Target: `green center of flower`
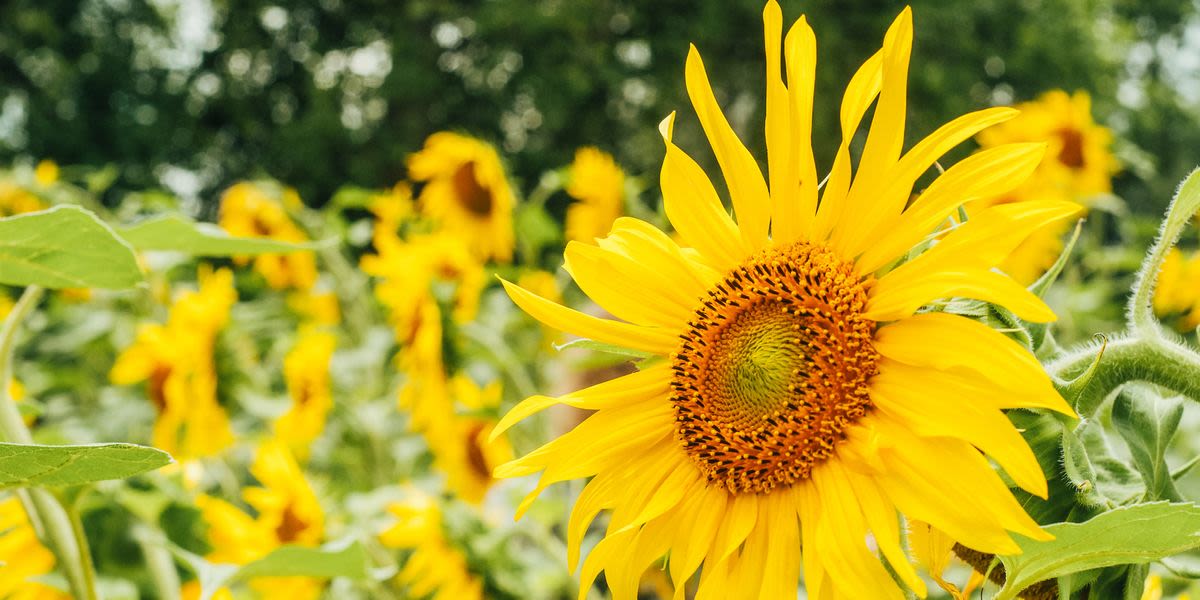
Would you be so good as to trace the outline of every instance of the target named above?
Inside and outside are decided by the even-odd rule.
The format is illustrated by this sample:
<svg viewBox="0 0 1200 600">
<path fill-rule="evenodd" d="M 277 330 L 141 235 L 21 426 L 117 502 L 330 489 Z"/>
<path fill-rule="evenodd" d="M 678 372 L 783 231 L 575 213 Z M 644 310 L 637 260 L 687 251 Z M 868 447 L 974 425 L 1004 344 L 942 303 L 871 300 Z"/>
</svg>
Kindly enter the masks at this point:
<svg viewBox="0 0 1200 600">
<path fill-rule="evenodd" d="M 779 486 L 788 486 L 807 478 L 815 465 L 828 458 L 844 436 L 845 427 L 863 417 L 872 407 L 865 382 L 875 373 L 878 356 L 871 343 L 876 323 L 861 316 L 866 304 L 866 284 L 853 273 L 853 266 L 822 246 L 802 243 L 762 252 L 736 268 L 709 293 L 683 337 L 673 361 L 672 401 L 676 412 L 677 437 L 709 481 L 734 493 L 767 493 Z"/>
</svg>

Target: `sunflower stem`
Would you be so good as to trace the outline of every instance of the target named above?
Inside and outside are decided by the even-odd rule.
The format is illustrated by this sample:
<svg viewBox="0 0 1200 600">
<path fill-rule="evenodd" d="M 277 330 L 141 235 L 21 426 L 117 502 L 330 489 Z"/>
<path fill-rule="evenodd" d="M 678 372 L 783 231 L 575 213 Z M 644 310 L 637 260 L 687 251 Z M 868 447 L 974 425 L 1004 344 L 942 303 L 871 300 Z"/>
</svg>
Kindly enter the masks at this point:
<svg viewBox="0 0 1200 600">
<path fill-rule="evenodd" d="M 1146 338 L 1163 338 L 1163 331 L 1154 314 L 1152 303 L 1159 272 L 1169 252 L 1177 244 L 1190 220 L 1200 209 L 1200 169 L 1196 169 L 1182 182 L 1170 204 L 1158 235 L 1137 274 L 1127 308 L 1127 315 L 1130 327 L 1139 335 Z"/>
<path fill-rule="evenodd" d="M 86 576 L 86 571 L 91 568 L 89 555 L 81 551 L 81 546 L 66 510 L 47 490 L 36 488 L 21 490 L 20 496 L 29 521 L 55 556 L 66 577 L 73 596 L 80 599 L 96 599 L 94 582 Z M 8 384 L 12 379 L 15 347 L 20 326 L 42 298 L 43 290 L 40 286 L 27 286 L 0 327 L 0 436 L 4 441 L 21 444 L 33 444 L 33 438 L 9 392 Z"/>
<path fill-rule="evenodd" d="M 1092 417 L 1106 398 L 1123 385 L 1137 380 L 1158 385 L 1200 402 L 1200 356 L 1193 350 L 1160 334 L 1144 337 L 1126 335 L 1109 340 L 1096 341 L 1068 353 L 1049 363 L 1047 367 L 1060 390 L 1068 390 L 1076 399 L 1074 408 L 1082 419 Z M 1071 384 L 1090 370 L 1086 380 L 1082 380 L 1077 388 Z M 1102 355 L 1098 361 L 1097 356 L 1101 351 Z"/>
</svg>

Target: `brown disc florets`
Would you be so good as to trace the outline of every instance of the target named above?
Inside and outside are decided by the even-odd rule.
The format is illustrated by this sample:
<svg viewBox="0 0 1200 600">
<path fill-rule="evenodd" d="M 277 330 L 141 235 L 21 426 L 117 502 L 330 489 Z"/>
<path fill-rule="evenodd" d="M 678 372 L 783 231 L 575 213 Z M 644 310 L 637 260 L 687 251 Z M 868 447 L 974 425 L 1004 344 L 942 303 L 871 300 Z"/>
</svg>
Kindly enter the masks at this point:
<svg viewBox="0 0 1200 600">
<path fill-rule="evenodd" d="M 862 316 L 867 301 L 866 283 L 853 273 L 853 264 L 839 259 L 830 249 L 804 242 L 786 247 L 766 250 L 734 269 L 707 294 L 673 358 L 672 401 L 674 405 L 678 439 L 709 481 L 734 493 L 764 493 L 809 477 L 813 467 L 830 456 L 836 444 L 844 438 L 844 428 L 864 416 L 872 407 L 866 383 L 876 372 L 877 355 L 871 343 L 876 323 Z"/>
</svg>

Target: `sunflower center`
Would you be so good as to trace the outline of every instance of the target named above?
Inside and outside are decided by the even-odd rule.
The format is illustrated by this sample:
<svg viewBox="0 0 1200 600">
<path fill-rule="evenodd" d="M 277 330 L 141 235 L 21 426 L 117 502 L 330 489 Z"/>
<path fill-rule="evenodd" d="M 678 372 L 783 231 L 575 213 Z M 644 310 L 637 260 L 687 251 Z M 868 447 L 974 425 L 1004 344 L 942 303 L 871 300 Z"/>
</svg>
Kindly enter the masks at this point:
<svg viewBox="0 0 1200 600">
<path fill-rule="evenodd" d="M 1058 156 L 1059 161 L 1064 165 L 1072 169 L 1077 169 L 1084 166 L 1084 160 L 1083 137 L 1080 131 L 1073 128 L 1067 127 L 1058 131 L 1058 135 L 1061 141 L 1062 146 Z"/>
<path fill-rule="evenodd" d="M 453 176 L 453 184 L 456 195 L 463 207 L 476 216 L 485 217 L 491 214 L 493 206 L 493 199 L 490 191 L 479 182 L 476 172 L 476 163 L 472 161 L 464 164 L 456 170 Z"/>
<path fill-rule="evenodd" d="M 865 383 L 876 371 L 877 354 L 871 343 L 876 323 L 862 316 L 867 301 L 866 284 L 853 273 L 853 265 L 836 257 L 828 248 L 803 242 L 787 247 L 767 250 L 734 269 L 711 290 L 691 322 L 673 359 L 672 402 L 675 408 L 677 436 L 710 483 L 723 486 L 733 493 L 763 493 L 807 479 L 816 465 L 828 458 L 844 436 L 845 427 L 863 417 L 872 407 Z"/>
</svg>

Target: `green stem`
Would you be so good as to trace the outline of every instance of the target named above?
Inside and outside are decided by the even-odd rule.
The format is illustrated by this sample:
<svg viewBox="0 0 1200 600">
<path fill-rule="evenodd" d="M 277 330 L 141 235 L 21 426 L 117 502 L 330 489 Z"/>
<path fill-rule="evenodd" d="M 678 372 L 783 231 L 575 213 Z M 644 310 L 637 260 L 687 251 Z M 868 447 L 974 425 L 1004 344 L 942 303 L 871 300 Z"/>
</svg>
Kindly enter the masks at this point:
<svg viewBox="0 0 1200 600">
<path fill-rule="evenodd" d="M 90 547 L 83 526 L 79 508 L 74 504 L 67 504 L 66 513 L 70 523 L 71 530 L 78 544 L 79 554 L 84 559 L 79 562 L 85 587 L 85 600 L 98 600 L 99 596 L 97 592 L 95 569 L 91 559 Z"/>
<path fill-rule="evenodd" d="M 1170 204 L 1158 236 L 1138 272 L 1127 307 L 1128 318 L 1131 328 L 1143 337 L 1150 338 L 1163 338 L 1162 328 L 1155 317 L 1152 304 L 1153 296 L 1160 270 L 1169 252 L 1179 241 L 1190 219 L 1200 208 L 1200 168 L 1190 174 L 1182 183 Z"/>
<path fill-rule="evenodd" d="M 139 525 L 135 536 L 143 555 L 160 600 L 181 600 L 180 591 L 182 585 L 172 556 L 166 546 L 166 542 L 162 533 L 146 525 Z"/>
<path fill-rule="evenodd" d="M 1047 369 L 1062 387 L 1070 387 L 1063 382 L 1077 378 L 1095 363 L 1095 370 L 1083 386 L 1071 392 L 1078 399 L 1075 408 L 1081 417 L 1090 418 L 1110 394 L 1127 382 L 1143 381 L 1159 385 L 1200 402 L 1200 355 L 1183 345 L 1158 335 L 1144 337 L 1120 337 L 1107 342 L 1102 358 L 1096 364 L 1095 359 L 1102 343 L 1093 343 L 1071 352 L 1048 364 Z"/>
<path fill-rule="evenodd" d="M 91 568 L 90 556 L 83 552 L 65 509 L 49 492 L 43 489 L 32 488 L 23 491 L 22 498 L 27 515 L 56 557 L 67 579 L 74 597 L 89 600 L 96 598 L 94 584 L 89 583 L 84 571 Z M 18 328 L 41 299 L 43 288 L 28 285 L 0 327 L 0 437 L 9 442 L 23 444 L 33 444 L 33 438 L 8 390 L 8 383 L 12 380 L 13 362 Z"/>
</svg>

